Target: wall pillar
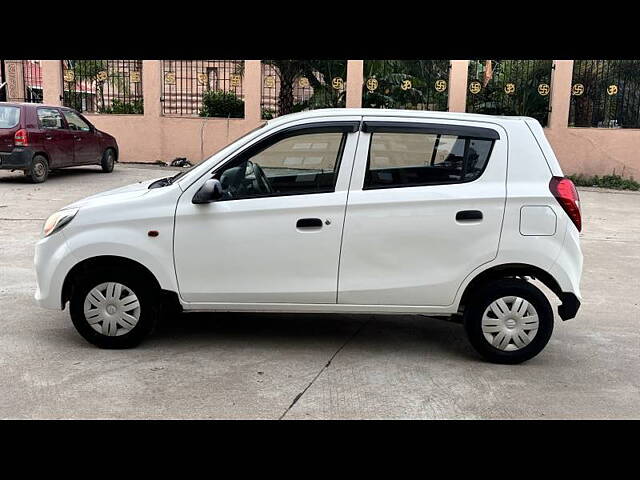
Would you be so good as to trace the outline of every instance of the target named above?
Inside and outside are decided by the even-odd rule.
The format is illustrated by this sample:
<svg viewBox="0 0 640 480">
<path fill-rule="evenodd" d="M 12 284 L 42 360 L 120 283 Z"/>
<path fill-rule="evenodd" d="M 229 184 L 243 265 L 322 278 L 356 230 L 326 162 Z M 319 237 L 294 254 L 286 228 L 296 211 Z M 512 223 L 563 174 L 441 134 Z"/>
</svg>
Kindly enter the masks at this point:
<svg viewBox="0 0 640 480">
<path fill-rule="evenodd" d="M 43 99 L 44 104 L 60 106 L 62 103 L 63 90 L 62 69 L 61 60 L 41 60 L 40 62 L 42 75 Z"/>
<path fill-rule="evenodd" d="M 24 102 L 25 100 L 24 75 L 21 60 L 5 60 L 5 68 L 7 85 L 5 86 L 6 91 L 7 102 Z"/>
<path fill-rule="evenodd" d="M 149 157 L 147 161 L 155 161 L 163 158 L 163 153 L 165 137 L 163 130 L 162 119 L 162 108 L 160 99 L 162 92 L 162 68 L 160 60 L 143 60 L 142 64 L 142 78 L 143 100 L 144 112 L 143 116 L 144 122 L 144 140 L 148 145 L 147 154 Z"/>
<path fill-rule="evenodd" d="M 551 75 L 551 93 L 550 104 L 551 110 L 549 114 L 548 125 L 550 129 L 564 129 L 568 128 L 572 84 L 573 64 L 573 60 L 553 60 L 554 68 Z"/>
<path fill-rule="evenodd" d="M 364 80 L 363 75 L 363 70 L 364 64 L 363 60 L 347 60 L 347 67 L 346 92 L 346 108 L 362 108 L 362 88 Z"/>
<path fill-rule="evenodd" d="M 448 111 L 453 112 L 466 112 L 466 107 L 468 71 L 469 60 L 451 60 L 451 67 L 449 73 L 449 80 Z"/>
<path fill-rule="evenodd" d="M 261 107 L 262 85 L 262 68 L 260 60 L 245 60 L 244 67 L 243 89 L 245 105 L 245 120 L 257 123 L 261 121 Z"/>
</svg>

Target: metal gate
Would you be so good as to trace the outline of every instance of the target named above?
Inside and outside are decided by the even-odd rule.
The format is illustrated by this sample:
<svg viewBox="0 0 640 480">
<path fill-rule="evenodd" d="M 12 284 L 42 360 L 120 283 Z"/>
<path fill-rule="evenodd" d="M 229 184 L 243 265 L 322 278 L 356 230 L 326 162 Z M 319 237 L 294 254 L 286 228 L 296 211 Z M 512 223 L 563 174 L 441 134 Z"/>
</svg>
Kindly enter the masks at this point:
<svg viewBox="0 0 640 480">
<path fill-rule="evenodd" d="M 500 115 L 514 115 L 529 116 L 537 119 L 542 125 L 546 126 L 550 107 L 551 75 L 553 66 L 551 60 L 470 60 L 468 73 L 467 112 Z"/>
<path fill-rule="evenodd" d="M 282 115 L 307 110 L 325 108 L 342 108 L 346 106 L 346 82 L 347 60 L 262 60 L 262 84 L 261 107 L 263 119 L 270 119 Z"/>
<path fill-rule="evenodd" d="M 576 127 L 622 128 L 640 128 L 640 60 L 574 60 L 570 110 L 569 126 Z"/>
<path fill-rule="evenodd" d="M 162 60 L 162 94 L 161 98 L 163 115 L 215 117 L 232 118 L 244 118 L 243 86 L 244 60 Z"/>
<path fill-rule="evenodd" d="M 2 60 L 0 64 L 0 96 L 0 100 L 15 102 L 42 103 L 43 99 L 42 74 L 40 60 Z"/>
<path fill-rule="evenodd" d="M 142 71 L 142 60 L 62 60 L 63 104 L 82 112 L 113 114 L 143 114 Z"/>
<path fill-rule="evenodd" d="M 362 106 L 368 108 L 391 108 L 444 111 L 448 110 L 448 86 L 450 62 L 446 60 L 364 60 L 364 81 L 362 93 Z"/>
</svg>

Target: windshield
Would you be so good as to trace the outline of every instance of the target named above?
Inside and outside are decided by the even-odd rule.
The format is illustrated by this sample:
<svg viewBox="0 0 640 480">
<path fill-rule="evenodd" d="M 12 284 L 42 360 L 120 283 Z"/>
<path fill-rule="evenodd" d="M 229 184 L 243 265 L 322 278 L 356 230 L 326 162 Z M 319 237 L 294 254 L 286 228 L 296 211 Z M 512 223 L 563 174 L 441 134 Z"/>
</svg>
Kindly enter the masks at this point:
<svg viewBox="0 0 640 480">
<path fill-rule="evenodd" d="M 20 108 L 12 106 L 0 106 L 0 128 L 11 128 L 15 127 L 18 123 L 20 119 Z"/>
</svg>

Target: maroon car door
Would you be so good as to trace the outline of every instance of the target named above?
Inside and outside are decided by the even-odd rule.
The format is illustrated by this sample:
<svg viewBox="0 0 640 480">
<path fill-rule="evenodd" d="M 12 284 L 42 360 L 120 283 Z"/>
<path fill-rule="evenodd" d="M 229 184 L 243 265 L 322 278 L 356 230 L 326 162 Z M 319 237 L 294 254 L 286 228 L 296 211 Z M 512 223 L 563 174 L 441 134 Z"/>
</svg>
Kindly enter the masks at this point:
<svg viewBox="0 0 640 480">
<path fill-rule="evenodd" d="M 49 157 L 49 163 L 51 168 L 70 166 L 74 164 L 74 143 L 73 132 L 67 129 L 61 113 L 57 108 L 43 107 L 38 107 L 37 112 L 40 142 L 43 146 Z"/>
<path fill-rule="evenodd" d="M 62 110 L 68 126 L 73 135 L 74 141 L 74 164 L 78 165 L 87 164 L 95 164 L 100 162 L 101 154 L 98 140 L 90 125 L 86 122 L 77 114 L 73 110 L 64 109 Z"/>
</svg>

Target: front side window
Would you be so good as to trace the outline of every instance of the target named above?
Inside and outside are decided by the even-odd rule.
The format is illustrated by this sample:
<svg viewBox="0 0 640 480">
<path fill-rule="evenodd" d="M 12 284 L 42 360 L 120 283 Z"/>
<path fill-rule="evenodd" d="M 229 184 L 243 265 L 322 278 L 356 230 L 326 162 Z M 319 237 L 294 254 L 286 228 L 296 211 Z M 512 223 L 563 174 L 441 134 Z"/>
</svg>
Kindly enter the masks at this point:
<svg viewBox="0 0 640 480">
<path fill-rule="evenodd" d="M 86 131 L 86 132 L 90 131 L 90 126 L 75 113 L 71 111 L 64 110 L 64 115 L 66 119 L 70 129 L 73 130 Z"/>
<path fill-rule="evenodd" d="M 408 133 L 373 132 L 371 135 L 368 165 L 364 185 L 364 189 L 386 188 L 446 184 L 467 182 L 477 179 L 483 172 L 488 160 L 493 144 L 493 140 L 468 137 L 453 134 L 412 132 Z"/>
<path fill-rule="evenodd" d="M 37 108 L 37 115 L 40 128 L 47 129 L 63 129 L 65 128 L 63 120 L 59 110 L 55 109 L 47 108 Z"/>
<path fill-rule="evenodd" d="M 215 173 L 214 177 L 220 180 L 223 188 L 223 200 L 232 200 L 265 196 L 272 196 L 334 192 L 342 149 L 347 134 L 340 132 L 330 133 L 313 133 L 299 134 L 282 139 L 259 151 L 239 158 Z"/>
</svg>

